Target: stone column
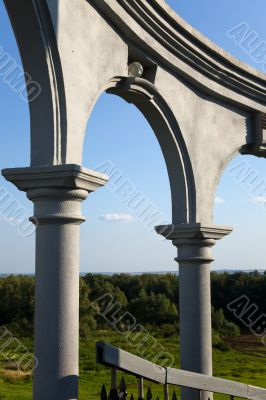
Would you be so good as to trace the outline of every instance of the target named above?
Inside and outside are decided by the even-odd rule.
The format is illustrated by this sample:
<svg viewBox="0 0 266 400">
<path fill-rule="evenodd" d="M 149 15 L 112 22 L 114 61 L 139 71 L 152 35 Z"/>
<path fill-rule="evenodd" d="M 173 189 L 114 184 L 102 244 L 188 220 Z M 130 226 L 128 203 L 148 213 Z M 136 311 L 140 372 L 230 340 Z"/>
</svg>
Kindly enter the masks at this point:
<svg viewBox="0 0 266 400">
<path fill-rule="evenodd" d="M 27 197 L 34 202 L 34 216 L 32 220 L 36 225 L 36 288 L 35 311 L 35 356 L 39 364 L 34 373 L 34 379 L 33 400 L 78 400 L 79 332 L 79 225 L 86 219 L 81 216 L 81 205 L 89 193 L 104 185 L 107 180 L 106 176 L 74 165 L 4 170 L 3 175 L 20 189 L 27 192 Z"/>
<path fill-rule="evenodd" d="M 210 265 L 213 260 L 211 250 L 216 241 L 229 234 L 232 229 L 228 227 L 211 226 L 207 227 L 200 224 L 183 224 L 179 225 L 163 226 L 156 228 L 157 232 L 171 240 L 178 249 L 178 256 L 176 259 L 179 264 L 179 295 L 180 329 L 180 355 L 181 369 L 212 376 L 212 336 L 211 313 L 211 296 Z M 207 400 L 212 398 L 212 393 L 204 392 L 200 398 L 198 391 L 191 389 L 182 388 L 182 400 Z"/>
</svg>

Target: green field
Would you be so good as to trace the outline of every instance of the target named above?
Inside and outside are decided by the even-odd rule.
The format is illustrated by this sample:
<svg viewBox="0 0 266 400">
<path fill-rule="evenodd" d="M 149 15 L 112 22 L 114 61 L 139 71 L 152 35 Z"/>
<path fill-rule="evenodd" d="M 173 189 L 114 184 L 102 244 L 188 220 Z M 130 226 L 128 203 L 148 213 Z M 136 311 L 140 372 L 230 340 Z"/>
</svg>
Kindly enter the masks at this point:
<svg viewBox="0 0 266 400">
<path fill-rule="evenodd" d="M 242 336 L 231 340 L 232 350 L 223 352 L 219 350 L 214 349 L 214 375 L 223 378 L 251 384 L 257 386 L 266 387 L 266 347 L 254 336 Z M 99 399 L 99 395 L 102 384 L 105 383 L 109 388 L 110 375 L 109 370 L 95 363 L 95 344 L 98 340 L 110 343 L 116 346 L 134 353 L 134 349 L 127 344 L 124 337 L 116 333 L 110 333 L 110 331 L 99 331 L 92 335 L 91 339 L 87 342 L 81 342 L 80 347 L 80 400 Z M 1 358 L 0 387 L 0 399 L 15 400 L 31 400 L 32 378 L 29 376 L 24 376 L 11 369 L 2 354 Z M 175 356 L 176 364 L 178 368 L 179 348 L 178 337 L 164 338 L 157 336 L 158 342 L 169 352 Z M 136 400 L 136 380 L 134 377 L 126 376 L 129 394 L 133 393 Z M 151 385 L 154 400 L 159 396 L 163 400 L 162 391 L 161 385 Z M 32 350 L 32 341 L 28 340 L 22 340 L 26 347 Z M 223 396 L 217 396 L 220 400 Z M 173 388 L 170 391 L 172 394 Z"/>
</svg>

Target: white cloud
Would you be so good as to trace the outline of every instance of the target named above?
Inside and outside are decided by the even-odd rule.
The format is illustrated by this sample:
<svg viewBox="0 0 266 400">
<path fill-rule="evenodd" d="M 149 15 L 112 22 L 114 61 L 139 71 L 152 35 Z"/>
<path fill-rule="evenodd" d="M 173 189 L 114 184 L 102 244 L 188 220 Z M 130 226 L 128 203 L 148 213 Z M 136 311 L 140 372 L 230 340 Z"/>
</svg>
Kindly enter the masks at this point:
<svg viewBox="0 0 266 400">
<path fill-rule="evenodd" d="M 133 215 L 124 213 L 109 213 L 101 216 L 100 219 L 105 221 L 112 222 L 130 222 L 134 221 L 134 219 Z"/>
<path fill-rule="evenodd" d="M 222 198 L 218 196 L 216 196 L 214 200 L 214 202 L 216 205 L 220 205 L 225 203 L 225 200 Z"/>
<path fill-rule="evenodd" d="M 251 203 L 255 204 L 259 204 L 264 205 L 266 202 L 266 196 L 254 196 L 256 197 L 252 197 L 249 201 Z"/>
</svg>

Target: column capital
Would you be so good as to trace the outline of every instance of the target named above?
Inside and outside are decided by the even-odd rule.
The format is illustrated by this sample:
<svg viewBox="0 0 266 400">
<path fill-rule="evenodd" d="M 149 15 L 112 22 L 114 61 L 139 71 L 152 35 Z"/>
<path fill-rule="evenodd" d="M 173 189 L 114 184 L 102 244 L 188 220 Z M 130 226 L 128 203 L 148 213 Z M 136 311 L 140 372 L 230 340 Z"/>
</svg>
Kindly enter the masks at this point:
<svg viewBox="0 0 266 400">
<path fill-rule="evenodd" d="M 233 228 L 229 226 L 213 225 L 206 225 L 199 223 L 191 223 L 185 224 L 176 224 L 156 226 L 155 229 L 157 233 L 165 237 L 165 238 L 174 242 L 185 239 L 199 239 L 204 240 L 209 239 L 218 240 L 231 233 Z"/>
<path fill-rule="evenodd" d="M 84 190 L 90 193 L 94 191 L 99 187 L 103 186 L 108 182 L 108 177 L 101 173 L 73 164 L 68 164 L 64 165 L 19 168 L 3 169 L 2 174 L 7 180 L 11 182 L 20 190 L 26 192 L 33 189 L 52 188 L 76 190 Z"/>
<path fill-rule="evenodd" d="M 3 176 L 9 181 L 13 183 L 19 190 L 27 192 L 27 197 L 34 202 L 34 216 L 30 220 L 37 225 L 62 224 L 80 224 L 86 220 L 81 214 L 81 204 L 87 197 L 89 193 L 93 192 L 98 188 L 105 185 L 108 180 L 107 176 L 101 173 L 81 167 L 81 166 L 70 164 L 68 165 L 35 167 L 6 169 L 2 171 Z"/>
</svg>

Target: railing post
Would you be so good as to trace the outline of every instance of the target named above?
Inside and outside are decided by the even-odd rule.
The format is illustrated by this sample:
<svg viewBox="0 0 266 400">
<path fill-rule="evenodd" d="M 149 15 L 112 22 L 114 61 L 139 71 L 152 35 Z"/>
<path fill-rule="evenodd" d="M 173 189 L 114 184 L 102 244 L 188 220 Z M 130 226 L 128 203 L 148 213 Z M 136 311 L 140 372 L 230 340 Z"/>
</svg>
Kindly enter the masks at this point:
<svg viewBox="0 0 266 400">
<path fill-rule="evenodd" d="M 113 390 L 117 390 L 117 370 L 116 368 L 112 368 L 111 371 L 111 389 Z"/>
<path fill-rule="evenodd" d="M 127 387 L 126 382 L 123 376 L 121 379 L 119 392 L 119 396 L 120 400 L 126 399 L 128 393 L 127 392 Z"/>
<path fill-rule="evenodd" d="M 164 400 L 169 400 L 169 388 L 168 384 L 165 384 L 164 387 Z"/>
<path fill-rule="evenodd" d="M 119 400 L 119 397 L 117 389 L 117 368 L 112 368 L 111 371 L 111 388 L 109 396 L 109 400 Z"/>
<path fill-rule="evenodd" d="M 143 377 L 139 377 L 138 380 L 138 400 L 144 400 L 144 382 Z"/>
<path fill-rule="evenodd" d="M 148 387 L 146 398 L 148 400 L 152 400 L 153 397 L 152 392 L 150 387 Z"/>
<path fill-rule="evenodd" d="M 103 384 L 100 395 L 100 400 L 107 400 L 108 398 L 106 388 L 104 384 Z"/>
</svg>

